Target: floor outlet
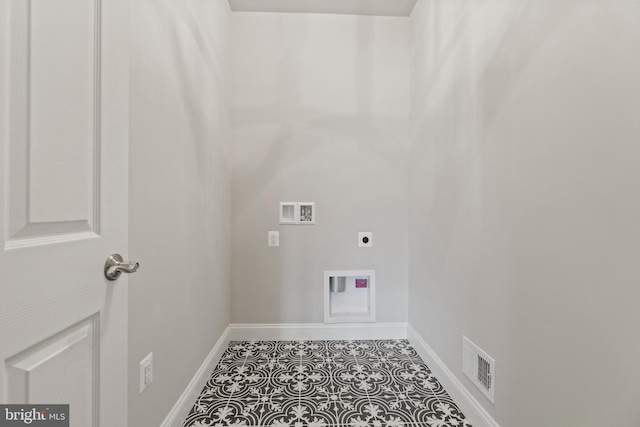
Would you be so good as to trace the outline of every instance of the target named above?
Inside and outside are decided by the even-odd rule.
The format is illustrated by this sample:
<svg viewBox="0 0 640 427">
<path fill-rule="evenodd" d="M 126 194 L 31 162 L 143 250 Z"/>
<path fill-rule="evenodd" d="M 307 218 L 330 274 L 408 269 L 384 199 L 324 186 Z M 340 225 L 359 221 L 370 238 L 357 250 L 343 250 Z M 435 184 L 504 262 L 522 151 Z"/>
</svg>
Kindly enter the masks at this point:
<svg viewBox="0 0 640 427">
<path fill-rule="evenodd" d="M 140 371 L 139 375 L 140 383 L 140 387 L 139 394 L 142 394 L 147 387 L 152 383 L 153 379 L 153 353 L 149 353 L 140 363 Z"/>
</svg>

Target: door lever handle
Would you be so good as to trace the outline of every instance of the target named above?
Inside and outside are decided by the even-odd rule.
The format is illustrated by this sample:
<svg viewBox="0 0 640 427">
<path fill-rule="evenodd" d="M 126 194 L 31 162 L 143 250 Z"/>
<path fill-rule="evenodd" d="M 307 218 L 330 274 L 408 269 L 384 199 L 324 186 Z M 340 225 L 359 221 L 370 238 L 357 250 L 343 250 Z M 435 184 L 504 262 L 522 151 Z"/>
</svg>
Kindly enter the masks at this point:
<svg viewBox="0 0 640 427">
<path fill-rule="evenodd" d="M 125 262 L 120 254 L 113 254 L 107 258 L 104 269 L 104 273 L 106 278 L 111 281 L 115 280 L 123 273 L 133 273 L 137 271 L 139 267 L 139 262 Z"/>
</svg>

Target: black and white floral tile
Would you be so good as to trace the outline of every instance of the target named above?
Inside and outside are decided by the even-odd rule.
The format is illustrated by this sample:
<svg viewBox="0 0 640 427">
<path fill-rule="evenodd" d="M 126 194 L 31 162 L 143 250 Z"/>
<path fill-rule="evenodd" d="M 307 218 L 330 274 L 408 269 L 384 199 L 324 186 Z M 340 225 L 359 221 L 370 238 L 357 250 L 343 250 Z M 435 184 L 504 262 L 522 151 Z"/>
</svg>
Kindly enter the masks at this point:
<svg viewBox="0 0 640 427">
<path fill-rule="evenodd" d="M 465 417 L 407 340 L 359 340 L 355 341 L 247 341 L 231 342 L 194 405 L 182 427 L 205 426 L 308 427 L 471 427 Z"/>
</svg>

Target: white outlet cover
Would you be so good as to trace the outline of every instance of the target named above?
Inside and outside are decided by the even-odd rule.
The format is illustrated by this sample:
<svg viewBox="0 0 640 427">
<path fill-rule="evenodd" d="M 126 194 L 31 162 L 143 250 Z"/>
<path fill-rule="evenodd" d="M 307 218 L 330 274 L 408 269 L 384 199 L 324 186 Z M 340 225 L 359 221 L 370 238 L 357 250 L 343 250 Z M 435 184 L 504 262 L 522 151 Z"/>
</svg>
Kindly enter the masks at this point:
<svg viewBox="0 0 640 427">
<path fill-rule="evenodd" d="M 361 247 L 373 247 L 373 233 L 371 232 L 359 232 L 358 235 L 358 246 Z"/>
<path fill-rule="evenodd" d="M 145 358 L 141 360 L 139 370 L 139 394 L 142 394 L 149 385 L 153 380 L 153 354 L 151 351 Z M 147 374 L 148 373 L 149 378 L 147 381 Z M 150 372 L 147 372 L 147 366 Z"/>
<path fill-rule="evenodd" d="M 268 234 L 268 246 L 272 247 L 276 247 L 279 246 L 279 231 L 269 231 Z"/>
</svg>

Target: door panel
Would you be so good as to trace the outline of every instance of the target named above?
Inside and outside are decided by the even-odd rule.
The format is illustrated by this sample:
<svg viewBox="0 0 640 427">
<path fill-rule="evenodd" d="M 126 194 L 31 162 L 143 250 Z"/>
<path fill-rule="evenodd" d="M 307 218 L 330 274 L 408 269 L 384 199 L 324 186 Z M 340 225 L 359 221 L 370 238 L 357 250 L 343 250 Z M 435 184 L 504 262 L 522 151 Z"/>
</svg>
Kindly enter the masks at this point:
<svg viewBox="0 0 640 427">
<path fill-rule="evenodd" d="M 97 337 L 95 333 L 98 324 L 96 315 L 49 339 L 32 347 L 6 361 L 8 380 L 8 403 L 43 402 L 68 403 L 73 409 L 73 421 L 79 425 L 92 426 L 97 425 L 98 390 L 96 381 L 98 377 L 97 362 L 99 353 Z"/>
<path fill-rule="evenodd" d="M 36 244 L 49 240 L 58 241 L 90 236 L 89 232 L 96 231 L 98 198 L 96 192 L 98 182 L 99 144 L 100 71 L 98 66 L 101 56 L 98 31 L 101 21 L 98 11 L 101 5 L 91 0 L 9 0 L 10 17 L 8 49 L 11 53 L 9 81 L 9 116 L 8 167 L 11 185 L 8 189 L 9 235 L 8 248 L 24 246 L 27 240 L 36 239 Z"/>
<path fill-rule="evenodd" d="M 118 251 L 126 256 L 128 244 L 128 98 L 127 0 L 0 0 L 0 387 L 0 403 L 71 404 L 71 427 L 125 427 L 127 391 L 127 278 L 124 274 L 115 282 L 106 281 L 102 266 L 109 255 Z"/>
</svg>

